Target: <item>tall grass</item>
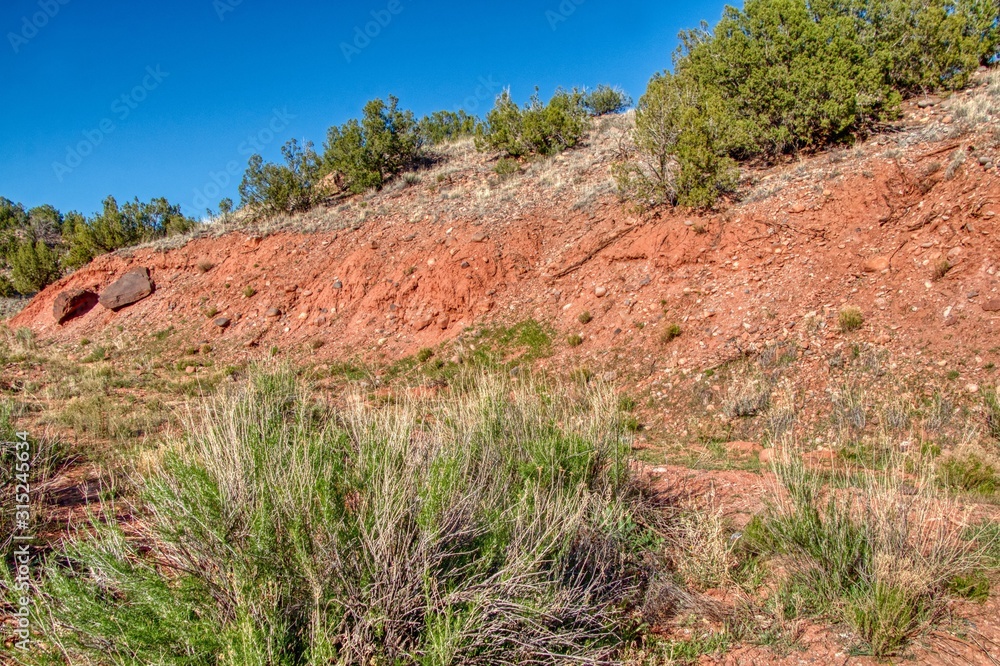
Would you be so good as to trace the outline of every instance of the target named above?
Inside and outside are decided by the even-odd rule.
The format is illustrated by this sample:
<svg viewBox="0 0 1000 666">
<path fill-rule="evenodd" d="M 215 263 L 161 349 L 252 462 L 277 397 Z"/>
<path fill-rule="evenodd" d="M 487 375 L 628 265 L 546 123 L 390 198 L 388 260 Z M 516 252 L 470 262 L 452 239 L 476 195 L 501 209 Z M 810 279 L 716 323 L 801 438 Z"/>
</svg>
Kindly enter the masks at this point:
<svg viewBox="0 0 1000 666">
<path fill-rule="evenodd" d="M 46 517 L 41 508 L 46 503 L 52 479 L 73 461 L 68 447 L 61 441 L 48 436 L 28 433 L 27 448 L 18 449 L 16 443 L 20 441 L 15 432 L 26 427 L 20 423 L 20 405 L 9 398 L 0 397 L 0 508 L 0 552 L 7 552 L 15 532 L 15 505 L 23 503 L 17 500 L 17 496 L 24 493 L 23 484 L 26 480 L 30 489 L 30 524 L 19 532 L 33 533 L 42 528 Z"/>
<path fill-rule="evenodd" d="M 939 618 L 956 583 L 983 575 L 985 545 L 966 539 L 968 512 L 936 492 L 933 470 L 907 471 L 908 462 L 897 455 L 884 472 L 871 470 L 851 478 L 853 487 L 838 490 L 824 484 L 822 477 L 807 470 L 799 460 L 786 456 L 774 465 L 778 482 L 772 507 L 747 526 L 745 547 L 776 563 L 783 574 L 774 597 L 779 615 L 792 616 L 806 615 L 827 617 L 851 627 L 859 650 L 882 658 L 902 652 L 913 638 Z"/>
<path fill-rule="evenodd" d="M 644 587 L 655 541 L 629 470 L 627 434 L 618 422 L 614 395 L 601 387 L 573 398 L 485 376 L 464 395 L 432 404 L 394 404 L 374 408 L 358 397 L 338 411 L 316 403 L 290 373 L 256 371 L 242 388 L 213 402 L 142 485 L 142 501 L 129 512 L 111 508 L 47 562 L 39 589 L 37 625 L 45 629 L 45 643 L 72 663 L 147 664 L 540 664 L 567 661 L 591 663 L 609 659 L 621 645 L 630 609 Z"/>
</svg>

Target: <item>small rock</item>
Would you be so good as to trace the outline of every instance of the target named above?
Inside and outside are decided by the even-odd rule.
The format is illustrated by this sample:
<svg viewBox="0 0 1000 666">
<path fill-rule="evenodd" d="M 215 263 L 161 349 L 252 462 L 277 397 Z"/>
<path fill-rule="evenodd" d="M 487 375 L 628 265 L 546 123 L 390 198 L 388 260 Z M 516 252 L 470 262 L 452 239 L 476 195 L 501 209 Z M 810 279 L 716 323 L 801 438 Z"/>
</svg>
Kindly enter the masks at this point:
<svg viewBox="0 0 1000 666">
<path fill-rule="evenodd" d="M 280 317 L 282 313 L 280 309 L 272 307 L 265 312 L 265 316 L 273 318 L 276 317 Z"/>
<path fill-rule="evenodd" d="M 804 212 L 805 207 L 802 203 L 796 203 L 791 205 L 788 209 L 790 213 L 796 214 Z"/>
<path fill-rule="evenodd" d="M 927 99 L 924 99 L 917 102 L 918 108 L 923 109 L 936 105 L 936 101 Z"/>
<path fill-rule="evenodd" d="M 881 257 L 876 257 L 866 260 L 863 264 L 863 270 L 866 272 L 877 273 L 889 268 L 889 257 L 879 256 Z"/>
<path fill-rule="evenodd" d="M 474 243 L 480 243 L 485 241 L 489 236 L 484 232 L 478 232 L 471 237 L 471 241 Z"/>
<path fill-rule="evenodd" d="M 988 301 L 982 304 L 982 309 L 987 312 L 1000 312 L 1000 298 L 996 298 Z"/>
<path fill-rule="evenodd" d="M 728 449 L 744 454 L 752 455 L 753 454 L 759 454 L 763 449 L 761 445 L 755 442 L 743 441 L 732 441 L 726 445 Z"/>
<path fill-rule="evenodd" d="M 463 268 L 469 268 L 470 266 L 469 262 L 467 261 L 462 261 L 460 265 L 462 269 Z"/>
<path fill-rule="evenodd" d="M 298 285 L 288 285 L 284 287 L 284 291 L 287 293 L 293 293 L 298 290 Z"/>
<path fill-rule="evenodd" d="M 227 317 L 217 317 L 213 322 L 215 326 L 221 328 L 225 328 L 229 327 L 231 323 L 231 319 Z"/>
<path fill-rule="evenodd" d="M 818 466 L 831 465 L 837 457 L 837 455 L 835 451 L 827 449 L 818 449 L 814 451 L 804 453 L 801 457 L 806 463 Z"/>
<path fill-rule="evenodd" d="M 607 291 L 607 289 L 603 286 L 597 286 L 595 289 L 595 295 L 599 298 L 600 298 L 606 295 Z"/>
<path fill-rule="evenodd" d="M 340 290 L 343 288 L 343 284 L 340 280 L 336 280 L 332 285 L 332 288 L 336 290 Z"/>
<path fill-rule="evenodd" d="M 369 245 L 371 250 L 377 250 L 379 247 L 378 241 L 372 240 Z"/>
<path fill-rule="evenodd" d="M 196 370 L 194 366 L 187 366 L 185 369 L 185 373 L 188 374 L 193 374 Z"/>
<path fill-rule="evenodd" d="M 977 384 L 973 383 L 971 383 L 966 386 L 966 390 L 970 393 L 978 393 L 980 388 Z"/>
</svg>

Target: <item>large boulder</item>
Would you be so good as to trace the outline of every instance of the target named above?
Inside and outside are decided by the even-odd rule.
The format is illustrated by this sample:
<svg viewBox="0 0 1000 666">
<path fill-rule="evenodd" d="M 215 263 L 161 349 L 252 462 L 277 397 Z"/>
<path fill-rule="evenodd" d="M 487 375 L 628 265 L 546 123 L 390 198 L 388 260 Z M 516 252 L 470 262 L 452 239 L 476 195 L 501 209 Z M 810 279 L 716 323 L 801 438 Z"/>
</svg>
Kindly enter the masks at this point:
<svg viewBox="0 0 1000 666">
<path fill-rule="evenodd" d="M 155 288 L 150 276 L 148 268 L 138 267 L 129 271 L 106 288 L 101 294 L 99 300 L 104 307 L 113 310 L 117 310 L 137 302 L 151 295 Z"/>
<path fill-rule="evenodd" d="M 58 294 L 53 304 L 53 315 L 58 323 L 62 324 L 71 319 L 90 311 L 98 302 L 98 295 L 92 291 L 81 289 L 63 290 Z"/>
</svg>

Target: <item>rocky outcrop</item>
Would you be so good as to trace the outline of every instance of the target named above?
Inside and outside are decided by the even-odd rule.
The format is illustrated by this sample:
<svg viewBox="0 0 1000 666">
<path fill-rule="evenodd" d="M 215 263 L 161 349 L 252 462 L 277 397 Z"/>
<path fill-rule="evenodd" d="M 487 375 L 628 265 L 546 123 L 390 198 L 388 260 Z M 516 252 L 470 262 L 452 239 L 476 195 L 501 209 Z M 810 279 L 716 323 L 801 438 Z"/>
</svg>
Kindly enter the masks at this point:
<svg viewBox="0 0 1000 666">
<path fill-rule="evenodd" d="M 114 282 L 101 293 L 99 300 L 102 306 L 115 311 L 137 302 L 151 295 L 155 288 L 150 276 L 148 268 L 144 267 L 137 267 L 127 272 L 120 278 Z"/>
</svg>

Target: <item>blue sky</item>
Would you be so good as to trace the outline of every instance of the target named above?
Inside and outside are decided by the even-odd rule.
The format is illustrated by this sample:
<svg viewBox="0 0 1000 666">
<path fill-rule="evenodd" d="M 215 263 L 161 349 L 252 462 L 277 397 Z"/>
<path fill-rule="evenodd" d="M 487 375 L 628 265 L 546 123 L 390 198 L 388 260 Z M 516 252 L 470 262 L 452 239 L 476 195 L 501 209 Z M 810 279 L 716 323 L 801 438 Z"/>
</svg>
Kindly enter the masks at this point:
<svg viewBox="0 0 1000 666">
<path fill-rule="evenodd" d="M 109 193 L 120 200 L 165 196 L 196 217 L 227 195 L 238 202 L 237 186 L 251 151 L 275 161 L 286 139 L 313 140 L 319 149 L 329 126 L 359 115 L 365 100 L 394 94 L 419 116 L 435 110 L 460 108 L 482 115 L 502 88 L 509 86 L 517 101 L 525 101 L 537 85 L 546 97 L 558 86 L 621 85 L 637 100 L 652 74 L 669 66 L 678 31 L 721 16 L 722 4 L 697 1 L 684 3 L 631 0 L 513 0 L 501 3 L 413 0 L 382 0 L 342 3 L 299 0 L 175 0 L 171 2 L 56 0 L 5 0 L 0 8 L 0 84 L 4 93 L 0 111 L 0 195 L 29 206 L 51 203 L 61 210 L 94 213 Z"/>
</svg>

